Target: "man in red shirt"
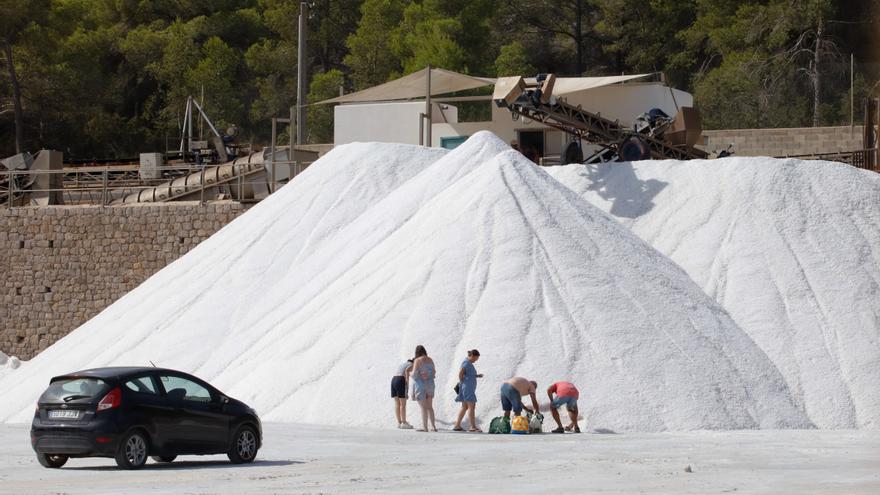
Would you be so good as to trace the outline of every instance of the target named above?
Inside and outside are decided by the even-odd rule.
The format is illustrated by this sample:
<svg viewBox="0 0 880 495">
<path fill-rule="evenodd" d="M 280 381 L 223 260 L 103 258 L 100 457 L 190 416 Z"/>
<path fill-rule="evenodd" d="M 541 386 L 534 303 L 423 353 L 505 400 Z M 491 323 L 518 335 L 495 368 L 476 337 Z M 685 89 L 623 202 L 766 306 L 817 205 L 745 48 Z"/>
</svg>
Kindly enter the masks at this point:
<svg viewBox="0 0 880 495">
<path fill-rule="evenodd" d="M 579 398 L 579 393 L 576 387 L 570 382 L 561 381 L 552 384 L 547 390 L 548 396 L 551 402 L 551 413 L 559 428 L 551 431 L 554 433 L 564 433 L 564 431 L 572 431 L 576 433 L 581 433 L 577 423 L 578 413 L 577 399 Z M 561 407 L 564 403 L 571 419 L 571 424 L 563 428 L 557 408 Z"/>
</svg>

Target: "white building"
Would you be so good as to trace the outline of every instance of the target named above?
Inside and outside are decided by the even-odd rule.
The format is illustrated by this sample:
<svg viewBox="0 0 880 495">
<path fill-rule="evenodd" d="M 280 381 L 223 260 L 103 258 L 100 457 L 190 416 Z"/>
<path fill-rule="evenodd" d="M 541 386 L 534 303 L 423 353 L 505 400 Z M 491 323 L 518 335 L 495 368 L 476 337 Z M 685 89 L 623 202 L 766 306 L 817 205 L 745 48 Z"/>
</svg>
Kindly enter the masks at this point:
<svg viewBox="0 0 880 495">
<path fill-rule="evenodd" d="M 523 118 L 514 119 L 509 109 L 495 107 L 490 95 L 478 97 L 433 97 L 493 85 L 494 79 L 470 76 L 440 69 L 430 69 L 430 92 L 432 96 L 431 146 L 453 148 L 477 131 L 489 130 L 508 142 L 517 142 L 522 148 L 533 147 L 550 161 L 559 156 L 569 139 L 563 132 Z M 428 91 L 428 68 L 399 79 L 371 88 L 320 103 L 337 103 L 334 114 L 334 145 L 370 141 L 423 144 L 426 133 L 422 117 L 426 109 L 425 96 Z M 606 77 L 558 78 L 554 90 L 554 95 L 584 109 L 628 126 L 640 115 L 653 108 L 659 108 L 674 117 L 680 108 L 693 106 L 693 95 L 670 87 L 658 81 L 647 81 L 652 73 L 626 76 Z M 464 123 L 458 118 L 461 105 L 485 105 L 481 115 L 491 115 L 491 120 Z"/>
</svg>

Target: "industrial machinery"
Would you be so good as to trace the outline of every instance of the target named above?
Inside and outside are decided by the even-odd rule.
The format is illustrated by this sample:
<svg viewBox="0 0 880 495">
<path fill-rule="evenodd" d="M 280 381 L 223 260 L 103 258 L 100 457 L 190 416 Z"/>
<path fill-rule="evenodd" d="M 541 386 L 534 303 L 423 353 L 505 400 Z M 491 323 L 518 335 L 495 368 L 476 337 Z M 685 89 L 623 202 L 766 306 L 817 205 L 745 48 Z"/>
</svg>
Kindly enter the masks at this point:
<svg viewBox="0 0 880 495">
<path fill-rule="evenodd" d="M 304 168 L 298 162 L 294 164 L 289 158 L 289 152 L 286 147 L 272 150 L 267 149 L 241 157 L 219 165 L 205 167 L 198 171 L 151 187 L 138 189 L 127 194 L 118 195 L 119 191 L 114 191 L 112 204 L 144 203 L 187 200 L 211 200 L 221 198 L 243 201 L 263 199 L 281 184 L 285 183 Z M 293 159 L 313 161 L 317 156 L 303 157 L 301 150 L 295 150 Z"/>
<path fill-rule="evenodd" d="M 682 160 L 708 157 L 707 153 L 694 147 L 700 137 L 701 127 L 699 114 L 694 108 L 682 107 L 673 119 L 658 109 L 652 109 L 636 119 L 634 127 L 627 127 L 577 106 L 573 106 L 553 95 L 553 88 L 556 78 L 554 74 L 541 74 L 534 78 L 525 79 L 520 76 L 499 78 L 495 86 L 493 100 L 497 106 L 509 109 L 515 116 L 519 115 L 567 133 L 574 138 L 598 146 L 599 150 L 582 162 L 631 161 L 651 158 L 660 159 L 670 158 Z M 570 159 L 579 155 L 571 144 L 565 155 Z"/>
</svg>

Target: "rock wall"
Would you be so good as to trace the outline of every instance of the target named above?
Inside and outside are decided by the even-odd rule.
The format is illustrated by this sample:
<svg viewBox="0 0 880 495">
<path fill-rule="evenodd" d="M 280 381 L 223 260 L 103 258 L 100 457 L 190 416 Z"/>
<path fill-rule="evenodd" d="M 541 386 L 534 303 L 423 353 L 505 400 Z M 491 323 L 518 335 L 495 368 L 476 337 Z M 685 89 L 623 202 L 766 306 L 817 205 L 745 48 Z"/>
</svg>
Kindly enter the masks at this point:
<svg viewBox="0 0 880 495">
<path fill-rule="evenodd" d="M 29 359 L 92 317 L 160 269 L 175 260 L 245 211 L 246 205 L 230 202 L 216 202 L 203 205 L 196 203 L 170 203 L 158 205 L 136 205 L 121 207 L 77 206 L 36 207 L 0 209 L 0 318 L 0 349 L 3 353 Z"/>
</svg>

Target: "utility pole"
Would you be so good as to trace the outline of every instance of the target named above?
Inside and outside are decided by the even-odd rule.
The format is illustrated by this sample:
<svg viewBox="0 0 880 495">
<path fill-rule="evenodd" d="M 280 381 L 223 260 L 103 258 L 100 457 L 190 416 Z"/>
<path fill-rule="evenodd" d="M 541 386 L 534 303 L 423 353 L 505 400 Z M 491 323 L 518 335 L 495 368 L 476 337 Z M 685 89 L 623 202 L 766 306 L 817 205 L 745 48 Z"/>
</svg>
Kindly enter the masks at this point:
<svg viewBox="0 0 880 495">
<path fill-rule="evenodd" d="M 306 133 L 306 115 L 307 95 L 306 50 L 307 28 L 307 20 L 309 11 L 308 2 L 301 2 L 298 23 L 298 41 L 297 86 L 296 144 L 304 144 Z"/>
</svg>

